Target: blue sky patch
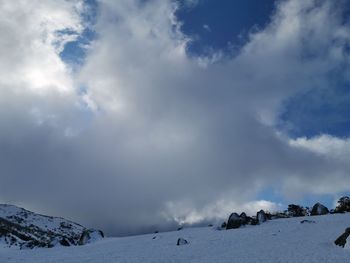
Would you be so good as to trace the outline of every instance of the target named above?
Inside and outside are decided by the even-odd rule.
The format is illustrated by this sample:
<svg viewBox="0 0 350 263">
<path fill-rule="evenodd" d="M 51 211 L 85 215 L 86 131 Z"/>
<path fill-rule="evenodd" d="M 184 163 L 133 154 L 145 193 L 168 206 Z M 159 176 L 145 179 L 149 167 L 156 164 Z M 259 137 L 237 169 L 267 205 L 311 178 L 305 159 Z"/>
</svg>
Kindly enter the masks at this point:
<svg viewBox="0 0 350 263">
<path fill-rule="evenodd" d="M 199 0 L 197 5 L 188 7 L 182 2 L 182 7 L 178 10 L 177 15 L 178 19 L 183 22 L 182 30 L 186 35 L 190 36 L 193 41 L 189 45 L 188 49 L 191 54 L 198 55 L 205 55 L 213 50 L 227 50 L 240 46 L 245 43 L 246 37 L 251 30 L 264 27 L 269 21 L 270 17 L 274 10 L 275 0 L 265 0 L 263 1 L 249 0 L 240 1 L 236 0 L 223 0 L 219 2 L 210 0 Z"/>
</svg>

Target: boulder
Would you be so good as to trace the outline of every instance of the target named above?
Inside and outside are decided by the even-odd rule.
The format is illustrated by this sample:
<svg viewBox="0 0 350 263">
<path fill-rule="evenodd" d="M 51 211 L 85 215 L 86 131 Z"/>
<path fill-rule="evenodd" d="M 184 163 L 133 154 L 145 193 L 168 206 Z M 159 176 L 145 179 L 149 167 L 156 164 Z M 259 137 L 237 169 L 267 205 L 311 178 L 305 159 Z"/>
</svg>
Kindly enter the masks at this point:
<svg viewBox="0 0 350 263">
<path fill-rule="evenodd" d="M 349 237 L 350 233 L 350 228 L 346 228 L 344 233 L 337 238 L 334 242 L 336 245 L 344 248 L 345 245 L 348 237 Z"/>
<path fill-rule="evenodd" d="M 66 247 L 70 246 L 70 244 L 67 239 L 64 238 L 60 240 L 59 243 L 63 246 L 68 246 Z"/>
<path fill-rule="evenodd" d="M 236 213 L 232 213 L 229 218 L 226 226 L 226 229 L 235 229 L 240 227 L 241 225 L 242 227 L 242 221 L 240 216 Z"/>
<path fill-rule="evenodd" d="M 242 225 L 244 225 L 248 224 L 248 223 L 250 219 L 246 214 L 245 212 L 242 212 L 239 217 L 240 217 Z"/>
<path fill-rule="evenodd" d="M 182 238 L 178 238 L 177 242 L 177 246 L 189 244 L 189 243 L 186 239 Z"/>
<path fill-rule="evenodd" d="M 267 221 L 267 217 L 264 211 L 263 210 L 259 210 L 261 211 L 257 212 L 257 216 L 256 217 L 259 224 L 263 223 L 263 222 Z"/>
<path fill-rule="evenodd" d="M 80 237 L 79 242 L 78 240 L 78 245 L 83 245 L 99 240 L 104 238 L 104 235 L 102 231 L 101 230 L 87 229 L 85 230 L 84 230 Z"/>
<path fill-rule="evenodd" d="M 311 213 L 312 216 L 321 215 L 329 214 L 329 212 L 328 208 L 323 205 L 319 203 L 316 203 L 313 207 Z"/>
</svg>

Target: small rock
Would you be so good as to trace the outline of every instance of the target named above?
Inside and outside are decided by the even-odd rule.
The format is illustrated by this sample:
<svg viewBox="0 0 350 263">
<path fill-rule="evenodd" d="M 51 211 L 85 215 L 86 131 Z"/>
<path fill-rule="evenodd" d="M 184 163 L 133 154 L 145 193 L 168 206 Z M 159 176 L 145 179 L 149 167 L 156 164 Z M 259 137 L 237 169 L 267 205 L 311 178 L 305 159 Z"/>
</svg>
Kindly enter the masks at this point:
<svg viewBox="0 0 350 263">
<path fill-rule="evenodd" d="M 189 242 L 183 238 L 178 238 L 177 242 L 177 246 L 189 244 Z"/>
<path fill-rule="evenodd" d="M 317 223 L 315 221 L 309 220 L 303 220 L 299 223 L 303 224 L 306 223 Z"/>
</svg>

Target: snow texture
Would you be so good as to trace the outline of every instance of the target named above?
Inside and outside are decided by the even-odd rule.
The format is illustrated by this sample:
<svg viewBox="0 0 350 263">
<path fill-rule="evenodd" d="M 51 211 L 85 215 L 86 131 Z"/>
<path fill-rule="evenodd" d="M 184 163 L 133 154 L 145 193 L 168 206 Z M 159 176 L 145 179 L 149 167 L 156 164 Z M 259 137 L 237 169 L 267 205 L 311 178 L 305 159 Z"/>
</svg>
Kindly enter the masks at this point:
<svg viewBox="0 0 350 263">
<path fill-rule="evenodd" d="M 41 248 L 30 250 L 23 250 L 4 248 L 0 250 L 0 262 L 15 263 L 76 263 L 84 262 L 88 263 L 149 262 L 214 262 L 218 263 L 231 262 L 240 263 L 267 262 L 272 263 L 276 262 L 293 263 L 306 262 L 310 263 L 329 262 L 349 262 L 350 250 L 347 246 L 343 249 L 334 245 L 334 241 L 350 224 L 350 213 L 308 217 L 304 217 L 272 220 L 258 226 L 246 226 L 238 229 L 223 231 L 217 231 L 214 227 L 196 228 L 186 228 L 181 231 L 181 236 L 190 242 L 185 246 L 177 246 L 176 242 L 180 237 L 177 231 L 157 234 L 117 238 L 107 238 L 92 244 L 84 246 L 68 247 L 57 247 L 50 249 Z M 312 224 L 301 224 L 302 220 L 311 219 L 316 222 Z"/>
</svg>

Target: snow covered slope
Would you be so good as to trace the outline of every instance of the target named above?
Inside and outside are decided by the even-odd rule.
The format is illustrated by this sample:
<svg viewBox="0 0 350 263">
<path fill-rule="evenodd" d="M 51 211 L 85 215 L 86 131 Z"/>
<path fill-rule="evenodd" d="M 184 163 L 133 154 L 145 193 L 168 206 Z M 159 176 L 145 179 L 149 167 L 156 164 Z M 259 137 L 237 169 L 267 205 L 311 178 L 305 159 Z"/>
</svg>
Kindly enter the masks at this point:
<svg viewBox="0 0 350 263">
<path fill-rule="evenodd" d="M 238 229 L 217 231 L 214 227 L 198 228 L 190 228 L 179 231 L 121 238 L 108 238 L 95 243 L 84 246 L 70 247 L 60 247 L 49 249 L 19 250 L 15 249 L 0 249 L 0 262 L 15 263 L 19 262 L 38 263 L 42 262 L 49 263 L 73 263 L 88 262 L 92 263 L 143 262 L 213 262 L 217 263 L 226 262 L 244 263 L 263 262 L 273 263 L 278 262 L 290 263 L 301 262 L 313 263 L 328 262 L 350 262 L 350 251 L 348 247 L 342 248 L 335 246 L 333 242 L 343 232 L 345 228 L 350 226 L 350 214 L 336 214 L 332 215 L 299 218 L 279 219 L 270 221 L 258 226 L 248 226 Z M 185 238 L 189 243 L 178 247 L 176 244 L 179 237 Z M 306 219 L 314 222 L 299 223 Z"/>
<path fill-rule="evenodd" d="M 97 239 L 97 236 L 101 236 L 101 232 L 93 230 L 89 230 L 78 224 L 62 218 L 40 215 L 16 206 L 0 204 L 0 242 L 1 246 L 10 247 L 30 248 L 37 247 L 52 247 L 58 245 L 68 246 L 88 243 L 91 238 Z"/>
</svg>

